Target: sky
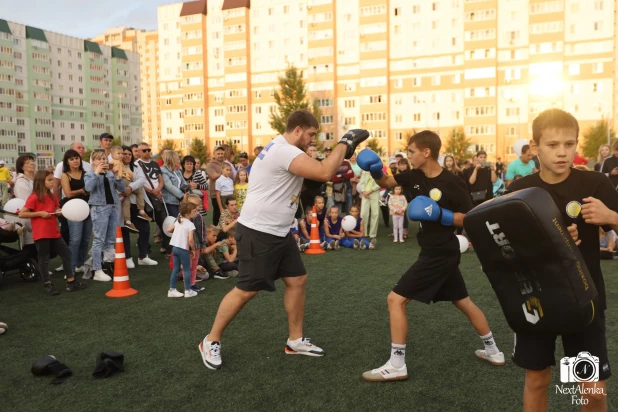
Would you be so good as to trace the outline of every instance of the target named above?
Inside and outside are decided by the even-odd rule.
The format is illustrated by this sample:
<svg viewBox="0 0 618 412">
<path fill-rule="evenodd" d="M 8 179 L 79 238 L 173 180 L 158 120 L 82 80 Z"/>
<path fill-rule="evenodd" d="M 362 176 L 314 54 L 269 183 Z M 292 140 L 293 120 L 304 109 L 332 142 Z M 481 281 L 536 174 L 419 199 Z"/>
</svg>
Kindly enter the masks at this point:
<svg viewBox="0 0 618 412">
<path fill-rule="evenodd" d="M 81 38 L 90 38 L 103 33 L 108 28 L 122 26 L 151 30 L 157 28 L 157 7 L 160 5 L 181 2 L 172 0 L 34 0 L 0 0 L 0 19 L 11 21 L 63 34 Z"/>
</svg>

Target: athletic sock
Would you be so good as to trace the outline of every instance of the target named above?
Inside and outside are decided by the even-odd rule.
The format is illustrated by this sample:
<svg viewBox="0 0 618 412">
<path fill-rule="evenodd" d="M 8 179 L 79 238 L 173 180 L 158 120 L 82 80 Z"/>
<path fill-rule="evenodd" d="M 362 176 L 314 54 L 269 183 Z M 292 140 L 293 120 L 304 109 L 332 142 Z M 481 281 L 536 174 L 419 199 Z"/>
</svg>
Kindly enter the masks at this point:
<svg viewBox="0 0 618 412">
<path fill-rule="evenodd" d="M 402 368 L 405 364 L 405 352 L 406 344 L 396 344 L 392 343 L 390 362 L 395 368 Z"/>
<path fill-rule="evenodd" d="M 287 344 L 293 346 L 301 343 L 303 338 L 302 337 L 295 340 L 291 340 L 288 338 Z"/>
<path fill-rule="evenodd" d="M 493 355 L 499 352 L 499 351 L 492 335 L 491 330 L 487 335 L 481 336 L 480 337 L 483 342 L 485 348 L 486 354 L 491 355 Z"/>
</svg>

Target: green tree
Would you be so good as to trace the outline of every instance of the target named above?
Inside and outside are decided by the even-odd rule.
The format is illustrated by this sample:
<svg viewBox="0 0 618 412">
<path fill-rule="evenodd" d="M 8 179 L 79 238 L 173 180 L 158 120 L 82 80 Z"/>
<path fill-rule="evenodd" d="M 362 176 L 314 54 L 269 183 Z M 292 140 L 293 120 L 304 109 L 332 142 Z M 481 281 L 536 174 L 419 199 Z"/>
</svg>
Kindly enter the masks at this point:
<svg viewBox="0 0 618 412">
<path fill-rule="evenodd" d="M 452 129 L 450 133 L 446 144 L 444 147 L 444 152 L 453 154 L 454 158 L 461 162 L 469 159 L 473 156 L 468 151 L 468 147 L 472 144 L 470 140 L 466 137 L 462 127 Z"/>
<path fill-rule="evenodd" d="M 583 135 L 583 139 L 584 141 L 582 146 L 583 152 L 583 156 L 587 158 L 592 158 L 596 159 L 598 155 L 598 151 L 601 145 L 607 144 L 608 130 L 608 121 L 604 120 L 600 120 L 593 126 L 588 129 Z M 615 131 L 611 127 L 609 131 L 610 135 L 610 146 L 616 139 Z"/>
<path fill-rule="evenodd" d="M 237 164 L 239 160 L 240 151 L 237 144 L 235 143 L 233 139 L 230 138 L 226 140 L 225 144 L 229 146 L 234 154 L 234 164 Z"/>
<path fill-rule="evenodd" d="M 366 141 L 366 147 L 369 148 L 375 152 L 380 156 L 385 156 L 386 154 L 382 146 L 380 146 L 379 142 L 377 139 L 373 138 L 371 139 Z"/>
<path fill-rule="evenodd" d="M 118 146 L 122 147 L 123 145 L 123 144 L 120 138 L 114 138 L 112 141 L 112 146 Z"/>
<path fill-rule="evenodd" d="M 200 160 L 202 164 L 206 163 L 209 157 L 208 147 L 205 145 L 203 140 L 198 138 L 191 141 L 191 145 L 189 149 L 189 154 L 195 158 Z"/>
<path fill-rule="evenodd" d="M 287 119 L 291 113 L 297 110 L 306 109 L 312 112 L 317 119 L 320 119 L 320 113 L 318 101 L 316 100 L 311 101 L 307 96 L 307 91 L 303 77 L 303 72 L 298 70 L 295 66 L 290 65 L 283 76 L 279 76 L 279 90 L 275 90 L 274 98 L 276 103 L 276 108 L 271 109 L 269 125 L 280 134 L 284 133 L 286 127 Z"/>
<path fill-rule="evenodd" d="M 169 149 L 173 151 L 177 151 L 176 143 L 175 141 L 170 139 L 165 139 L 167 140 L 164 140 L 160 148 L 160 150 L 167 149 Z"/>
<path fill-rule="evenodd" d="M 408 142 L 410 138 L 411 137 L 417 133 L 417 131 L 415 128 L 407 130 L 403 133 L 404 137 L 405 138 L 401 141 L 400 146 L 400 150 L 407 154 L 408 146 Z"/>
</svg>

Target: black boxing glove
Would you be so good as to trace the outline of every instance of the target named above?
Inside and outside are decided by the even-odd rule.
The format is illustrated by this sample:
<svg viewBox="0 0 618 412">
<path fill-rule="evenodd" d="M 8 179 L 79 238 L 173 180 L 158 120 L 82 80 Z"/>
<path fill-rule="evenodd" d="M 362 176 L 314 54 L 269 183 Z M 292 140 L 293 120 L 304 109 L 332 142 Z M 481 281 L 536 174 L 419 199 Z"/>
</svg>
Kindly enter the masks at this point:
<svg viewBox="0 0 618 412">
<path fill-rule="evenodd" d="M 39 376 L 53 375 L 56 377 L 50 382 L 53 384 L 59 384 L 64 382 L 68 377 L 72 375 L 71 369 L 67 366 L 61 363 L 52 355 L 49 355 L 35 361 L 32 366 L 31 370 L 34 375 Z"/>
<path fill-rule="evenodd" d="M 368 131 L 363 129 L 353 129 L 346 132 L 337 144 L 345 144 L 347 148 L 345 156 L 345 160 L 351 158 L 355 151 L 358 145 L 367 139 L 370 135 Z"/>
</svg>

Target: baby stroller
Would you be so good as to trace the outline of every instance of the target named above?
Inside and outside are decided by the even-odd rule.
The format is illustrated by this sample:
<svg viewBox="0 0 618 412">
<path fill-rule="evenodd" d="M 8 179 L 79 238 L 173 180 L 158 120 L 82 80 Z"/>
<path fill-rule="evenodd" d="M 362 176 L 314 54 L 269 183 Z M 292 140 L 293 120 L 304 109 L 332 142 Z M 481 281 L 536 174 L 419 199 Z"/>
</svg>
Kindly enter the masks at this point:
<svg viewBox="0 0 618 412">
<path fill-rule="evenodd" d="M 29 251 L 16 249 L 1 244 L 2 243 L 13 243 L 19 239 L 17 233 L 4 230 L 0 228 L 0 286 L 5 275 L 13 273 L 18 273 L 23 280 L 31 282 L 37 281 L 39 277 L 39 268 L 37 262 Z"/>
</svg>

